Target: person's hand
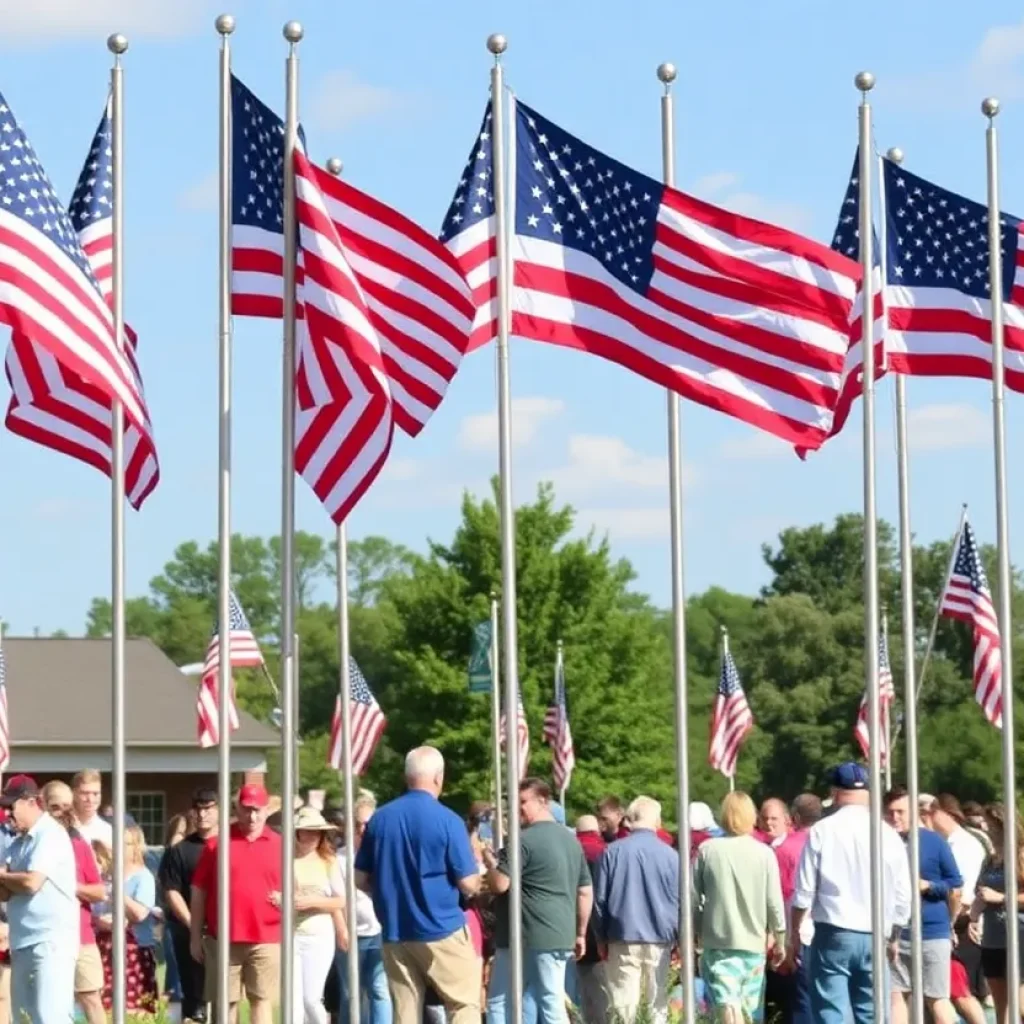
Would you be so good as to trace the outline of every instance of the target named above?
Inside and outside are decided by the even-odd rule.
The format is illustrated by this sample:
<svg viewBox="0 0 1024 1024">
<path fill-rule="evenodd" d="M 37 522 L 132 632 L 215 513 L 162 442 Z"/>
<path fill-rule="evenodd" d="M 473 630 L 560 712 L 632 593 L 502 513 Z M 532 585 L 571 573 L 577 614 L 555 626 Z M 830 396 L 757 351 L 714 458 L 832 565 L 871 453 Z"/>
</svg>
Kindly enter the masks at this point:
<svg viewBox="0 0 1024 1024">
<path fill-rule="evenodd" d="M 968 927 L 968 935 L 971 941 L 976 945 L 980 945 L 981 939 L 981 931 L 980 922 L 972 920 Z"/>
<path fill-rule="evenodd" d="M 780 944 L 774 944 L 768 955 L 768 963 L 772 970 L 779 972 L 788 959 L 786 951 Z"/>
<path fill-rule="evenodd" d="M 898 941 L 891 941 L 887 943 L 887 955 L 890 963 L 894 964 L 898 961 L 899 955 L 899 945 Z"/>
<path fill-rule="evenodd" d="M 597 943 L 597 949 L 598 955 L 601 961 L 606 961 L 608 957 L 608 947 L 606 943 Z"/>
<path fill-rule="evenodd" d="M 482 858 L 485 865 L 489 870 L 495 869 L 498 864 L 498 858 L 494 851 L 490 846 L 485 845 L 481 847 Z"/>
<path fill-rule="evenodd" d="M 267 899 L 270 904 L 280 910 L 282 903 L 282 896 L 281 892 L 275 890 L 268 893 Z"/>
<path fill-rule="evenodd" d="M 1005 901 L 1005 894 L 986 886 L 983 886 L 978 888 L 978 894 L 984 902 L 989 905 L 1002 905 Z"/>
<path fill-rule="evenodd" d="M 201 939 L 190 939 L 190 954 L 193 960 L 198 964 L 203 964 L 205 959 L 204 947 Z"/>
<path fill-rule="evenodd" d="M 294 900 L 295 910 L 300 913 L 311 909 L 312 902 L 312 898 L 306 895 L 302 895 L 296 894 Z"/>
<path fill-rule="evenodd" d="M 574 949 L 574 957 L 576 961 L 580 961 L 586 953 L 586 935 L 577 935 L 575 940 Z"/>
<path fill-rule="evenodd" d="M 923 879 L 919 881 L 919 892 L 923 894 L 928 892 L 931 887 L 931 883 Z"/>
</svg>

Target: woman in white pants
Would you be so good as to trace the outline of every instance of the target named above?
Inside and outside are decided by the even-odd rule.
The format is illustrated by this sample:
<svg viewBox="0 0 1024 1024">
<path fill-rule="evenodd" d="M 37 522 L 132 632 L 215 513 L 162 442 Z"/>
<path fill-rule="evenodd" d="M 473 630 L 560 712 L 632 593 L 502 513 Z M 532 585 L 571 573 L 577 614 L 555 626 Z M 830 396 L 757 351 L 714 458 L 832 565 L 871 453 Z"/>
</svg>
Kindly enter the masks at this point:
<svg viewBox="0 0 1024 1024">
<path fill-rule="evenodd" d="M 296 914 L 293 1024 L 327 1024 L 328 1018 L 323 1002 L 324 986 L 334 958 L 336 948 L 348 949 L 348 938 L 344 912 L 344 889 L 336 857 L 332 833 L 334 829 L 314 807 L 303 807 L 297 812 L 295 824 L 295 904 Z"/>
</svg>

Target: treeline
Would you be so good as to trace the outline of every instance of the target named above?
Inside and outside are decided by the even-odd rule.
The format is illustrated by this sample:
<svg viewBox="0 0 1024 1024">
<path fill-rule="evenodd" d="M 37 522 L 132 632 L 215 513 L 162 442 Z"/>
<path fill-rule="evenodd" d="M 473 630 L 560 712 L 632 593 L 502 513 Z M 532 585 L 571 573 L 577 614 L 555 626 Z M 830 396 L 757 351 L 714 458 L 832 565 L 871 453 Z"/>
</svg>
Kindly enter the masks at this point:
<svg viewBox="0 0 1024 1024">
<path fill-rule="evenodd" d="M 787 529 L 762 552 L 772 580 L 757 597 L 714 588 L 688 599 L 687 614 L 691 798 L 715 802 L 726 792 L 725 780 L 706 765 L 708 730 L 719 666 L 719 628 L 724 625 L 757 722 L 739 761 L 738 784 L 756 794 L 789 796 L 819 786 L 825 769 L 838 758 L 858 755 L 851 731 L 863 690 L 862 519 L 850 514 L 829 525 Z M 634 569 L 602 540 L 572 538 L 574 515 L 546 486 L 516 514 L 521 691 L 531 731 L 531 772 L 548 775 L 551 755 L 540 741 L 544 707 L 550 698 L 556 642 L 564 640 L 569 709 L 578 760 L 566 803 L 581 810 L 607 792 L 654 795 L 669 809 L 676 806 L 670 614 L 633 589 Z M 445 751 L 450 801 L 459 808 L 490 791 L 489 696 L 468 693 L 467 668 L 473 626 L 489 615 L 489 593 L 501 591 L 498 519 L 495 502 L 465 497 L 459 526 L 447 546 L 433 541 L 422 556 L 378 536 L 349 542 L 352 650 L 390 722 L 365 782 L 385 798 L 400 790 L 403 753 L 416 744 L 430 743 Z M 920 700 L 920 777 L 923 790 L 952 790 L 967 798 L 994 798 L 999 792 L 999 732 L 985 722 L 971 695 L 971 640 L 967 627 L 942 620 Z M 327 735 L 338 686 L 337 615 L 334 603 L 335 550 L 323 537 L 301 533 L 296 539 L 300 648 L 301 784 L 339 791 L 337 776 L 325 764 Z M 146 595 L 127 603 L 128 634 L 151 637 L 177 664 L 202 660 L 215 612 L 217 548 L 182 543 Z M 275 675 L 280 561 L 277 539 L 235 536 L 232 547 L 235 588 Z M 919 660 L 949 562 L 949 544 L 915 549 L 915 605 Z M 898 565 L 891 526 L 879 524 L 881 599 L 888 611 L 892 668 L 899 696 L 903 674 Z M 254 715 L 268 721 L 275 701 L 262 673 L 238 672 L 239 701 Z M 95 598 L 86 621 L 90 636 L 110 633 L 110 603 Z M 994 552 L 983 552 L 995 590 Z M 1020 622 L 1021 588 L 1016 585 L 1014 602 Z M 903 770 L 899 748 L 894 756 L 896 777 Z"/>
</svg>

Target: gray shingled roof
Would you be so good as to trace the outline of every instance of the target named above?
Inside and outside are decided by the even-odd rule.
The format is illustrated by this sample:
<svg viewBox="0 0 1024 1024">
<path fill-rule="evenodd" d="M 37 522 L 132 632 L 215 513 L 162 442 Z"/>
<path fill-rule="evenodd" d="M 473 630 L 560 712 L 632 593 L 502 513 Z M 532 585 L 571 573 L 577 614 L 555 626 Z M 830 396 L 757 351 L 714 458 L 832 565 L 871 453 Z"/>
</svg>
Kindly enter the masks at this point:
<svg viewBox="0 0 1024 1024">
<path fill-rule="evenodd" d="M 3 638 L 3 649 L 7 666 L 6 680 L 13 747 L 36 744 L 57 745 L 111 744 L 111 642 L 109 638 Z M 139 638 L 126 641 L 126 741 L 129 746 L 197 746 L 196 689 L 199 679 L 183 675 L 171 660 L 149 639 Z M 280 734 L 239 709 L 240 729 L 232 734 L 232 745 L 263 748 L 280 744 Z"/>
</svg>

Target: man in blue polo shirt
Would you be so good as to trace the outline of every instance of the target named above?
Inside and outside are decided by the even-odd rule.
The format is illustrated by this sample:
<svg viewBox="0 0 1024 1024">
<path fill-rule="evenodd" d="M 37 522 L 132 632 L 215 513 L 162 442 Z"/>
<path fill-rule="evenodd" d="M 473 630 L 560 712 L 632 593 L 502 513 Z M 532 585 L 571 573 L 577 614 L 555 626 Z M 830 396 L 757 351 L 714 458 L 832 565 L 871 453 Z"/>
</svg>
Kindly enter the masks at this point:
<svg viewBox="0 0 1024 1024">
<path fill-rule="evenodd" d="M 480 870 L 472 852 L 467 831 L 460 817 L 437 801 L 443 787 L 444 761 L 440 752 L 431 746 L 411 750 L 405 761 L 406 794 L 380 808 L 369 821 L 355 861 L 357 886 L 370 893 L 382 928 L 384 963 L 394 1003 L 397 1024 L 421 1024 L 427 986 L 431 987 L 443 1001 L 451 1024 L 479 1024 L 482 963 L 472 945 L 459 895 L 472 896 L 480 887 Z"/>
<path fill-rule="evenodd" d="M 0 872 L 0 900 L 6 900 L 10 931 L 12 1020 L 29 1024 L 50 1024 L 73 1019 L 75 966 L 79 947 L 79 908 L 74 851 L 67 829 L 43 811 L 36 782 L 27 775 L 14 775 L 0 794 L 0 807 L 9 810 L 17 835 L 8 852 L 8 866 Z"/>
</svg>

